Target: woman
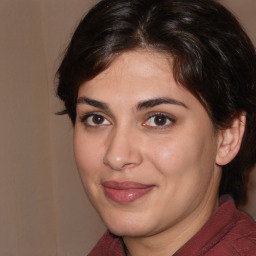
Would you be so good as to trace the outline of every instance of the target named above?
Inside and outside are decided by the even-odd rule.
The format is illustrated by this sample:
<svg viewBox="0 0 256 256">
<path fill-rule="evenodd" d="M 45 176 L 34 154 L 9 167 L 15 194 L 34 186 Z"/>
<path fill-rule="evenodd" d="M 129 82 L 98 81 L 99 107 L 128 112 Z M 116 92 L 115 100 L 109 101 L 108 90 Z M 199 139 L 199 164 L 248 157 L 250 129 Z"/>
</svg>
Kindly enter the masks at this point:
<svg viewBox="0 0 256 256">
<path fill-rule="evenodd" d="M 256 59 L 253 45 L 236 20 L 227 10 L 215 1 L 203 0 L 102 0 L 82 20 L 75 32 L 59 70 L 58 96 L 65 102 L 65 111 L 70 117 L 74 125 L 74 148 L 77 165 L 89 199 L 109 229 L 89 255 L 129 255 L 134 256 L 151 255 L 256 255 L 256 226 L 250 217 L 236 209 L 233 201 L 237 204 L 245 199 L 246 172 L 255 162 L 255 149 Z"/>
</svg>

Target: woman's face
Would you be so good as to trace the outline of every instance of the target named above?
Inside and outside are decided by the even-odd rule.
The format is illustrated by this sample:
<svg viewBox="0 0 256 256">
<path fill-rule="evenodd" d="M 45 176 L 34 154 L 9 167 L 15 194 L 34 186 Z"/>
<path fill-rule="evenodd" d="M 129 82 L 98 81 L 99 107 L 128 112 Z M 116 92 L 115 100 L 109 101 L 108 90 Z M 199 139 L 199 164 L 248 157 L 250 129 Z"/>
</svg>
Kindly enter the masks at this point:
<svg viewBox="0 0 256 256">
<path fill-rule="evenodd" d="M 77 117 L 74 134 L 74 148 L 77 165 L 89 199 L 109 229 L 116 234 L 124 236 L 150 236 L 163 231 L 184 229 L 196 222 L 202 225 L 201 220 L 210 216 L 215 209 L 217 202 L 217 196 L 221 170 L 216 164 L 216 157 L 218 150 L 218 133 L 214 131 L 212 123 L 205 109 L 193 95 L 181 86 L 176 83 L 173 77 L 170 65 L 163 54 L 141 50 L 124 53 L 117 58 L 108 69 L 93 79 L 81 85 L 78 93 L 77 106 Z"/>
</svg>

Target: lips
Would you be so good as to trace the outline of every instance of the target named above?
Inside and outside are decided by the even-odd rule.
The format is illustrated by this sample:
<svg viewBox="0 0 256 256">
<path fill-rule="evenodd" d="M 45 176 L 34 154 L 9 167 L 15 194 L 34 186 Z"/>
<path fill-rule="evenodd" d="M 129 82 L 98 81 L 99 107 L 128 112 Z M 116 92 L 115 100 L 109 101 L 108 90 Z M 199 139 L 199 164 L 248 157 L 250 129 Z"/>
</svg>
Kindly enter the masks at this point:
<svg viewBox="0 0 256 256">
<path fill-rule="evenodd" d="M 111 200 L 115 202 L 123 204 L 132 202 L 142 197 L 150 192 L 155 186 L 153 185 L 149 185 L 133 182 L 128 181 L 124 182 L 108 181 L 106 181 L 102 183 L 102 184 L 104 188 L 105 195 Z"/>
</svg>

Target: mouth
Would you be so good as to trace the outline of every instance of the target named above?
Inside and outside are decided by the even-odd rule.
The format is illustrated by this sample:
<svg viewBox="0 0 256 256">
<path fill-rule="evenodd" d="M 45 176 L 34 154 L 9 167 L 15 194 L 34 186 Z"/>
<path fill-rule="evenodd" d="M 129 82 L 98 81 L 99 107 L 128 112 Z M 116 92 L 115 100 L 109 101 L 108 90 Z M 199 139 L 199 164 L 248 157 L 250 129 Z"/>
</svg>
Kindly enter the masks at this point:
<svg viewBox="0 0 256 256">
<path fill-rule="evenodd" d="M 117 203 L 125 204 L 130 203 L 144 196 L 150 192 L 155 186 L 153 185 L 148 185 L 129 181 L 123 182 L 110 181 L 106 181 L 102 183 L 104 190 L 105 195 L 111 200 Z"/>
</svg>

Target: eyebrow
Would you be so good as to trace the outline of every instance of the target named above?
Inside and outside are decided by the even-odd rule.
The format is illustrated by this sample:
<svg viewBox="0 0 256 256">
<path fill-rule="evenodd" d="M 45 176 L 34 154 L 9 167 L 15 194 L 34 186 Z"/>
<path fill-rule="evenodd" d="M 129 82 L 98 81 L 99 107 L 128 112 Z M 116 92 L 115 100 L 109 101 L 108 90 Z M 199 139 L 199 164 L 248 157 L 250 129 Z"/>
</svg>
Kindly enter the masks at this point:
<svg viewBox="0 0 256 256">
<path fill-rule="evenodd" d="M 79 97 L 77 100 L 77 104 L 86 104 L 94 107 L 99 108 L 103 110 L 109 110 L 109 108 L 107 104 L 99 101 L 95 100 L 85 97 Z"/>
<path fill-rule="evenodd" d="M 171 98 L 165 97 L 161 98 L 156 98 L 140 102 L 137 106 L 137 110 L 141 110 L 143 109 L 150 108 L 163 104 L 171 104 L 184 107 L 184 108 L 188 108 L 185 104 L 181 102 Z"/>
<path fill-rule="evenodd" d="M 162 98 L 157 98 L 151 99 L 144 101 L 138 103 L 136 109 L 139 111 L 145 109 L 150 108 L 163 104 L 170 104 L 185 107 L 183 108 L 188 108 L 185 104 L 181 102 L 171 98 L 165 97 L 160 97 Z M 92 99 L 85 97 L 79 97 L 77 100 L 77 104 L 86 104 L 94 107 L 99 108 L 103 110 L 108 110 L 110 109 L 108 105 L 106 103 Z"/>
</svg>

